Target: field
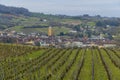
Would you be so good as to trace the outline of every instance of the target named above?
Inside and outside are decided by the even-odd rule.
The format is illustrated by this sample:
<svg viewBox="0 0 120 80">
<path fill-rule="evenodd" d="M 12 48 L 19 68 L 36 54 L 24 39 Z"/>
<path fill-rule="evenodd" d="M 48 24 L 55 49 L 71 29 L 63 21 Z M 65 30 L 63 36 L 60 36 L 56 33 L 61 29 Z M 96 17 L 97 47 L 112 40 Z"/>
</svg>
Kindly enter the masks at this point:
<svg viewBox="0 0 120 80">
<path fill-rule="evenodd" d="M 10 28 L 10 30 L 14 30 L 18 32 L 22 32 L 28 34 L 36 32 L 40 33 L 44 33 L 48 34 L 48 27 L 46 28 L 24 28 L 21 26 L 18 26 Z M 62 32 L 65 33 L 69 33 L 71 29 L 63 26 L 64 27 L 59 27 L 57 26 L 52 28 L 53 32 L 55 35 L 59 35 L 61 31 Z"/>
<path fill-rule="evenodd" d="M 101 48 L 101 49 L 96 47 L 86 48 L 77 48 L 73 49 L 67 48 L 67 49 L 47 48 L 43 48 L 30 46 L 16 45 L 4 44 L 0 44 L 0 80 L 120 80 L 120 49 L 118 48 Z"/>
</svg>

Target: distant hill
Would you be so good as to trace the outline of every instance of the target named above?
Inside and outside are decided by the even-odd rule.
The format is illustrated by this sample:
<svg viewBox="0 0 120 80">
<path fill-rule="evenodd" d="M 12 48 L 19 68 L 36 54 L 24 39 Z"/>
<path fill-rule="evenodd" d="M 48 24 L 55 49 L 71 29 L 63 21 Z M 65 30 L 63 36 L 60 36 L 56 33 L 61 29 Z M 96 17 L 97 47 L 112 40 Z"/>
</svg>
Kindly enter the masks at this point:
<svg viewBox="0 0 120 80">
<path fill-rule="evenodd" d="M 2 5 L 0 5 L 0 30 L 4 30 L 8 29 L 17 31 L 18 32 L 24 32 L 28 33 L 35 32 L 41 32 L 43 33 L 47 31 L 47 27 L 50 26 L 52 26 L 57 34 L 62 33 L 62 32 L 65 33 L 69 32 L 71 30 L 75 30 L 80 31 L 80 29 L 83 29 L 79 27 L 84 27 L 88 26 L 92 28 L 92 27 L 96 26 L 94 27 L 101 28 L 96 32 L 101 33 L 105 33 L 103 34 L 107 35 L 106 32 L 111 34 L 118 35 L 119 37 L 120 25 L 120 18 L 112 17 L 102 17 L 99 15 L 93 16 L 89 16 L 91 15 L 86 14 L 79 16 L 74 16 L 60 15 L 56 15 L 40 13 L 31 12 L 27 9 L 20 7 L 13 7 Z M 110 29 L 109 27 L 110 25 Z"/>
<path fill-rule="evenodd" d="M 20 8 L 16 7 L 12 7 L 8 6 L 0 5 L 0 13 L 7 14 L 20 15 L 22 15 L 29 16 L 30 14 L 29 10 L 21 7 Z"/>
</svg>

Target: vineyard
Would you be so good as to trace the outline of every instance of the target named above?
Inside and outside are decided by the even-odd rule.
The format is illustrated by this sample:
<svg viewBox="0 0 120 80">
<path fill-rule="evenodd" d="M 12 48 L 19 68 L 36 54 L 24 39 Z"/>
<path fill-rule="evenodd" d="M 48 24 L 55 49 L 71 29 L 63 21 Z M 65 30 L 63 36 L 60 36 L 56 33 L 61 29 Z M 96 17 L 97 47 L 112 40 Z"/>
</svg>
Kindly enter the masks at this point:
<svg viewBox="0 0 120 80">
<path fill-rule="evenodd" d="M 0 44 L 0 80 L 120 80 L 120 49 L 118 48 L 101 48 L 101 49 L 96 47 L 84 48 L 76 48 L 72 49 L 68 48 L 64 49 L 60 48 L 59 49 L 55 48 L 43 48 L 30 46 L 16 45 L 4 44 Z"/>
</svg>

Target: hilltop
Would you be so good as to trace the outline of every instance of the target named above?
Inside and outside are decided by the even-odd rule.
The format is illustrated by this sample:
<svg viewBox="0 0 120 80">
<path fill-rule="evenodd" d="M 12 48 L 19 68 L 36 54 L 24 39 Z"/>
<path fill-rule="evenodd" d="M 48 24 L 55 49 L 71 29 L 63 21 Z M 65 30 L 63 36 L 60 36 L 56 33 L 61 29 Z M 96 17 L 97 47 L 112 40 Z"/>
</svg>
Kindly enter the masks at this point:
<svg viewBox="0 0 120 80">
<path fill-rule="evenodd" d="M 0 13 L 6 14 L 19 15 L 25 15 L 26 16 L 30 15 L 30 14 L 29 10 L 21 7 L 17 8 L 19 7 L 12 7 L 1 5 L 0 6 Z"/>
</svg>

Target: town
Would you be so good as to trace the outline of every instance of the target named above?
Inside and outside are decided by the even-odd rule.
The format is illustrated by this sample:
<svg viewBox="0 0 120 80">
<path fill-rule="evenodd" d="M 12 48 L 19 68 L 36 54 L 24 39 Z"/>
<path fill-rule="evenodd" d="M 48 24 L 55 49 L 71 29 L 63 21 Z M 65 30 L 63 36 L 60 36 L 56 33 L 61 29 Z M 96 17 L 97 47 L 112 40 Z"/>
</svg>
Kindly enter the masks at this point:
<svg viewBox="0 0 120 80">
<path fill-rule="evenodd" d="M 48 27 L 48 32 L 47 30 L 48 34 L 46 35 L 47 34 L 34 33 L 26 34 L 22 32 L 10 31 L 9 30 L 3 31 L 0 32 L 0 42 L 7 43 L 21 44 L 28 45 L 38 46 L 45 47 L 54 47 L 58 48 L 73 47 L 87 47 L 96 46 L 101 48 L 102 47 L 111 47 L 120 46 L 113 40 L 112 40 L 105 38 L 101 35 L 97 36 L 93 36 L 89 38 L 85 37 L 82 38 L 78 37 L 75 38 L 74 36 L 64 37 L 66 36 L 55 36 L 53 32 L 52 27 Z M 76 31 L 69 31 L 72 33 L 76 33 Z"/>
</svg>

